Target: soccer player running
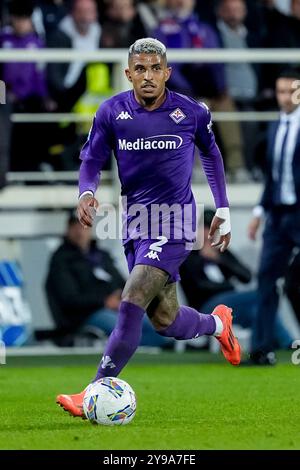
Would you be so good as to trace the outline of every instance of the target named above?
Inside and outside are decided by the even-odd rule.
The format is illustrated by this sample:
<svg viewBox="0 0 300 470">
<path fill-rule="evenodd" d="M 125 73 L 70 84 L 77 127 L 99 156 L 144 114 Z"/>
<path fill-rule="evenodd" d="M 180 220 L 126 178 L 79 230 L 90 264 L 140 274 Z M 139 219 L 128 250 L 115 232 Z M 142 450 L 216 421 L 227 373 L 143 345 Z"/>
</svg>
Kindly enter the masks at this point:
<svg viewBox="0 0 300 470">
<path fill-rule="evenodd" d="M 189 206 L 192 214 L 187 224 L 195 225 L 195 203 L 191 188 L 191 182 L 195 145 L 199 148 L 202 164 L 215 201 L 216 213 L 211 225 L 209 236 L 213 242 L 215 234 L 220 233 L 219 240 L 211 243 L 223 252 L 229 244 L 231 235 L 229 207 L 226 190 L 223 162 L 211 128 L 211 116 L 207 106 L 188 97 L 168 90 L 165 85 L 171 74 L 171 68 L 167 66 L 166 47 L 160 42 L 151 38 L 144 38 L 136 41 L 129 49 L 128 67 L 125 72 L 134 89 L 120 93 L 105 101 L 97 112 L 87 141 L 82 149 L 80 157 L 82 161 L 79 177 L 79 190 L 78 217 L 83 227 L 91 227 L 93 223 L 93 212 L 99 205 L 94 195 L 99 184 L 101 170 L 113 150 L 117 161 L 123 196 L 127 197 L 127 221 L 129 227 L 134 220 L 129 208 L 136 204 L 146 209 L 150 215 L 152 205 Z M 136 350 L 140 341 L 143 316 L 146 312 L 158 334 L 182 340 L 212 334 L 219 340 L 224 357 L 234 366 L 240 363 L 241 350 L 237 338 L 233 336 L 231 308 L 223 305 L 217 306 L 211 314 L 204 314 L 186 306 L 179 306 L 176 291 L 176 283 L 179 279 L 178 268 L 189 254 L 188 243 L 193 241 L 189 230 L 183 230 L 181 239 L 176 238 L 173 230 L 171 235 L 162 233 L 158 237 L 144 236 L 133 229 L 134 236 L 126 233 L 124 247 L 130 274 L 123 291 L 117 323 L 108 341 L 94 381 L 107 376 L 117 376 L 128 362 Z M 59 395 L 56 402 L 74 416 L 83 416 L 82 404 L 84 392 L 72 395 Z M 153 221 L 149 215 L 149 224 L 162 226 L 161 221 Z M 175 217 L 170 216 L 169 223 L 176 225 Z"/>
</svg>

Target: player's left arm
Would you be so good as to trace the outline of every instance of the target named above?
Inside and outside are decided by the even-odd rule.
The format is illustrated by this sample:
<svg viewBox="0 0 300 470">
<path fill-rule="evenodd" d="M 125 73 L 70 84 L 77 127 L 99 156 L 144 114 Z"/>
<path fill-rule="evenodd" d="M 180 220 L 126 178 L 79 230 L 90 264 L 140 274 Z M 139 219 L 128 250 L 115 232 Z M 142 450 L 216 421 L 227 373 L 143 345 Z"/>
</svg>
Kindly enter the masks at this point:
<svg viewBox="0 0 300 470">
<path fill-rule="evenodd" d="M 216 209 L 216 213 L 210 226 L 209 237 L 212 241 L 212 246 L 218 247 L 223 253 L 229 245 L 231 237 L 231 229 L 229 205 L 226 189 L 225 175 L 223 161 L 220 151 L 215 141 L 215 137 L 212 128 L 211 113 L 206 105 L 200 103 L 197 114 L 197 123 L 195 137 L 196 144 L 199 149 L 202 166 L 207 178 L 207 180 L 213 195 Z"/>
</svg>

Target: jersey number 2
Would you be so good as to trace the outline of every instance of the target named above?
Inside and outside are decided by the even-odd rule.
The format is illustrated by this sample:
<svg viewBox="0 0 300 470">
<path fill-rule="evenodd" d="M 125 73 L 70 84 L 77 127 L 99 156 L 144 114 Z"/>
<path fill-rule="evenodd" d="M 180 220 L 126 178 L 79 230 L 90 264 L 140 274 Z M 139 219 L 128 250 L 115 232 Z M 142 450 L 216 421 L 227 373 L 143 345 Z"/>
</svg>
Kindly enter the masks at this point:
<svg viewBox="0 0 300 470">
<path fill-rule="evenodd" d="M 162 248 L 161 247 L 168 242 L 168 241 L 167 237 L 163 236 L 159 236 L 157 237 L 158 241 L 151 244 L 149 248 L 150 250 L 158 252 L 162 252 Z"/>
</svg>

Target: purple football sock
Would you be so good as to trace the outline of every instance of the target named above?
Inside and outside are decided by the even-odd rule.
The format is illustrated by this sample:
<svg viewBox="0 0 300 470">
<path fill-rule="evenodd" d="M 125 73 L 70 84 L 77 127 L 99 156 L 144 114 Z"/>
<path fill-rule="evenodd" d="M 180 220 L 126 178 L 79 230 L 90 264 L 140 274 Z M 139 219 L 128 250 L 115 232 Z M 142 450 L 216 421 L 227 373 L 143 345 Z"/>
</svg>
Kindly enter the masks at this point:
<svg viewBox="0 0 300 470">
<path fill-rule="evenodd" d="M 123 301 L 120 305 L 118 319 L 117 323 L 109 338 L 102 358 L 98 368 L 97 374 L 94 380 L 95 381 L 103 377 L 111 376 L 116 377 L 127 363 L 136 350 L 140 342 L 142 329 L 142 322 L 145 311 L 140 307 L 129 302 Z"/>
<path fill-rule="evenodd" d="M 157 331 L 160 335 L 169 337 L 173 337 L 180 340 L 187 339 L 191 339 L 199 336 L 206 335 L 211 335 L 215 332 L 216 328 L 216 323 L 213 315 L 200 313 L 194 309 L 186 306 L 181 306 L 178 311 L 177 315 L 173 323 L 163 330 Z"/>
</svg>

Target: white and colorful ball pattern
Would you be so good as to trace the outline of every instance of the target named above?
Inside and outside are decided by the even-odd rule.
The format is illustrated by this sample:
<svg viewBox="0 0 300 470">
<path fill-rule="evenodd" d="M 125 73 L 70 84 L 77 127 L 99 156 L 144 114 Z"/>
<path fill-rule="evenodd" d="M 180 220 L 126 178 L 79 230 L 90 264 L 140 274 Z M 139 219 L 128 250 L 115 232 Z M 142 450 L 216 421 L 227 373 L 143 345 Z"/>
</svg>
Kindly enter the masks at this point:
<svg viewBox="0 0 300 470">
<path fill-rule="evenodd" d="M 88 386 L 85 392 L 83 403 L 83 410 L 88 420 L 95 424 L 112 425 L 122 425 L 130 423 L 135 416 L 136 408 L 136 398 L 135 393 L 129 384 L 118 378 L 110 377 L 106 377 L 96 381 Z"/>
</svg>

